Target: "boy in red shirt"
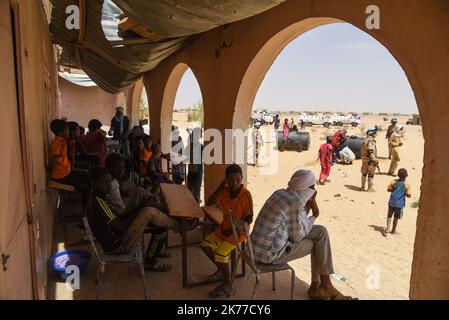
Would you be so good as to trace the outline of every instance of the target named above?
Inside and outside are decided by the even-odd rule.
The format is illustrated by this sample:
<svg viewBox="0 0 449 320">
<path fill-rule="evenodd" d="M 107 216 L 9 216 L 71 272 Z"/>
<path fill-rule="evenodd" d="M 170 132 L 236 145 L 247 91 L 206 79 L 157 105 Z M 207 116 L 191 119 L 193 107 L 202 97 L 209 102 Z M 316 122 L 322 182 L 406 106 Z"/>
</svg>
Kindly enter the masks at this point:
<svg viewBox="0 0 449 320">
<path fill-rule="evenodd" d="M 69 132 L 66 121 L 59 119 L 51 121 L 50 128 L 53 133 L 54 133 L 55 137 L 51 143 L 50 153 L 51 155 L 50 161 L 51 171 L 50 175 L 52 180 L 60 183 L 74 186 L 76 190 L 82 194 L 83 209 L 84 208 L 88 200 L 90 192 L 90 187 L 79 178 L 72 170 L 72 166 L 68 156 L 67 140 L 69 136 Z"/>
</svg>

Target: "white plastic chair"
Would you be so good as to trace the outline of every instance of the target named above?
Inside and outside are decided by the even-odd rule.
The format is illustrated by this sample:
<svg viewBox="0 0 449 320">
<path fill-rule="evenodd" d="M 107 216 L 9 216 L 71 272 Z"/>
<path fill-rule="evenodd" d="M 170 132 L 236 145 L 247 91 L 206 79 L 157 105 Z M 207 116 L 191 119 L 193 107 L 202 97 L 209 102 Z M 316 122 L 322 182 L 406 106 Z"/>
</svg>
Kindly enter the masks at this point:
<svg viewBox="0 0 449 320">
<path fill-rule="evenodd" d="M 96 245 L 94 239 L 87 217 L 82 218 L 84 224 L 89 241 L 94 255 L 99 264 L 97 272 L 97 288 L 96 299 L 99 299 L 100 292 L 103 282 L 104 269 L 107 264 L 126 263 L 130 262 L 135 263 L 139 265 L 140 271 L 142 277 L 144 289 L 144 294 L 145 300 L 149 300 L 148 299 L 145 274 L 143 258 L 143 251 L 142 246 L 140 241 L 137 242 L 133 250 L 128 253 L 124 254 L 106 254 L 98 250 Z"/>
</svg>

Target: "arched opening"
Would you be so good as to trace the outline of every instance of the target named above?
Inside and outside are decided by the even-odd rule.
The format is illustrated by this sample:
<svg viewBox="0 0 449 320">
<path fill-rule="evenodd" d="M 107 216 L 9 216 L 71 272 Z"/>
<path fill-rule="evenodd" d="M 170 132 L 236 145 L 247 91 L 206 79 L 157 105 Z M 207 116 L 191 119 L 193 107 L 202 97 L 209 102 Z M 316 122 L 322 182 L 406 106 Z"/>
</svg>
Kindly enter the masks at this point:
<svg viewBox="0 0 449 320">
<path fill-rule="evenodd" d="M 172 123 L 173 123 L 173 114 L 176 95 L 178 89 L 182 78 L 184 74 L 189 68 L 186 64 L 180 63 L 173 69 L 166 83 L 163 95 L 161 109 L 161 121 L 160 125 L 161 129 L 161 142 L 162 152 L 166 153 L 170 152 L 171 144 L 170 140 Z"/>
<path fill-rule="evenodd" d="M 145 134 L 149 135 L 150 133 L 150 128 L 149 124 L 150 114 L 148 101 L 148 97 L 145 86 L 142 91 L 139 103 L 138 110 L 138 124 L 142 126 L 144 130 Z"/>
<path fill-rule="evenodd" d="M 268 41 L 251 62 L 243 79 L 237 99 L 233 121 L 233 129 L 248 129 L 253 109 L 263 108 L 281 114 L 281 120 L 293 118 L 298 125 L 301 112 L 356 112 L 362 115 L 363 122 L 358 128 L 346 127 L 349 135 L 363 136 L 367 128 L 377 125 L 383 129 L 377 139 L 382 172 L 389 171 L 388 149 L 385 137 L 386 129 L 392 117 L 398 118 L 398 122 L 407 128 L 400 167 L 408 168 L 410 183 L 413 187 L 412 199 L 407 200 L 404 219 L 399 222 L 400 240 L 395 236 L 382 237 L 381 229 L 385 224 L 388 201 L 387 186 L 394 178 L 385 175 L 375 176 L 376 194 L 360 193 L 360 160 L 353 163 L 351 171 L 349 166 L 332 166 L 334 177 L 329 185 L 318 186 L 322 215 L 318 223 L 327 226 L 331 234 L 336 272 L 346 277 L 345 282 L 335 281 L 337 286 L 344 291 L 362 298 L 381 299 L 408 299 L 413 247 L 415 237 L 417 210 L 423 165 L 424 143 L 421 127 L 404 125 L 411 116 L 402 114 L 417 113 L 416 102 L 406 76 L 402 74 L 403 83 L 399 89 L 391 79 L 383 79 L 407 95 L 408 105 L 413 104 L 416 109 L 403 111 L 398 106 L 398 102 L 393 99 L 390 107 L 376 108 L 375 103 L 383 103 L 374 87 L 369 87 L 357 97 L 351 92 L 341 92 L 341 83 L 337 83 L 354 74 L 350 69 L 341 78 L 324 78 L 327 64 L 323 58 L 323 65 L 301 63 L 303 73 L 310 74 L 316 68 L 316 78 L 299 80 L 293 87 L 291 80 L 283 78 L 277 63 L 284 53 L 288 55 L 287 45 L 292 45 L 303 37 L 311 38 L 318 32 L 328 32 L 335 27 L 347 27 L 369 38 L 376 48 L 386 49 L 367 34 L 354 27 L 339 20 L 328 18 L 313 18 L 297 23 L 282 31 Z M 249 188 L 257 189 L 257 194 L 253 194 L 256 213 L 267 199 L 275 190 L 285 187 L 291 175 L 296 169 L 303 168 L 313 170 L 318 179 L 320 171 L 316 156 L 320 145 L 325 142 L 325 137 L 339 129 L 340 125 L 326 128 L 322 125 L 312 128 L 305 128 L 312 140 L 309 151 L 300 153 L 278 153 L 278 172 L 262 176 L 258 167 L 248 167 L 246 171 Z M 359 102 L 361 109 L 337 104 L 314 105 L 308 97 L 321 101 L 324 95 L 338 101 L 338 95 L 346 95 Z M 308 82 L 316 82 L 336 82 L 336 92 L 322 91 L 311 94 Z M 301 259 L 293 263 L 301 279 L 309 277 L 308 263 Z M 284 96 L 294 91 L 299 101 L 297 105 L 288 105 Z M 403 72 L 397 61 L 390 56 L 390 64 L 377 67 L 401 69 L 396 74 Z M 272 148 L 277 141 L 270 140 L 271 125 L 262 139 Z M 356 44 L 350 48 L 345 48 L 348 56 L 354 57 L 359 49 Z M 305 59 L 304 54 L 293 57 L 290 51 L 290 67 L 296 71 L 294 59 Z M 370 99 L 377 102 L 363 104 L 369 107 L 363 109 L 362 99 Z M 276 88 L 265 86 L 265 82 L 277 83 Z M 367 64 L 370 57 L 359 55 Z M 250 152 L 246 163 L 252 163 Z M 374 74 L 374 81 L 383 81 Z M 319 54 L 325 57 L 329 52 L 324 51 Z M 354 65 L 359 65 L 361 61 L 352 61 Z M 361 86 L 367 86 L 366 82 L 361 81 Z M 249 140 L 248 149 L 253 148 Z M 271 94 L 262 97 L 267 91 Z M 279 101 L 270 101 L 270 97 Z"/>
<path fill-rule="evenodd" d="M 192 70 L 185 64 L 178 64 L 173 70 L 167 82 L 163 98 L 161 114 L 161 142 L 163 152 L 169 152 L 174 142 L 170 141 L 172 129 L 176 129 L 184 147 L 186 148 L 189 141 L 189 136 L 193 129 L 198 128 L 204 129 L 204 109 L 202 96 L 200 87 L 196 78 Z M 204 190 L 202 186 L 198 199 L 203 199 Z M 193 170 L 189 164 L 186 169 L 187 174 L 189 170 Z M 187 185 L 187 178 L 185 182 Z"/>
</svg>

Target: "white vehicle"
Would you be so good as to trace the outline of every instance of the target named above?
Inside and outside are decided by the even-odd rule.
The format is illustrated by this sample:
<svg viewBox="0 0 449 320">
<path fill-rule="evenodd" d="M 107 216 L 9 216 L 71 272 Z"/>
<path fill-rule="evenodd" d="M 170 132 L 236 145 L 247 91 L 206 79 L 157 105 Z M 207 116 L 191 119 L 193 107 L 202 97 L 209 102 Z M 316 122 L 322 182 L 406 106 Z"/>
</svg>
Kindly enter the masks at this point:
<svg viewBox="0 0 449 320">
<path fill-rule="evenodd" d="M 260 121 L 271 125 L 274 123 L 275 115 L 272 114 L 265 110 L 255 110 L 252 115 L 251 118 L 251 119 Z"/>
<path fill-rule="evenodd" d="M 332 124 L 332 125 L 337 126 L 351 125 L 353 127 L 357 127 L 361 122 L 361 116 L 357 115 L 350 114 L 348 115 L 335 114 L 329 119 Z"/>
<path fill-rule="evenodd" d="M 263 117 L 264 122 L 270 125 L 272 125 L 274 123 L 275 115 L 271 114 L 265 114 Z"/>
<path fill-rule="evenodd" d="M 300 120 L 304 121 L 305 126 L 310 127 L 314 125 L 322 125 L 327 128 L 330 127 L 331 123 L 329 119 L 329 118 L 322 114 L 312 115 L 307 114 L 303 113 L 300 117 Z"/>
</svg>

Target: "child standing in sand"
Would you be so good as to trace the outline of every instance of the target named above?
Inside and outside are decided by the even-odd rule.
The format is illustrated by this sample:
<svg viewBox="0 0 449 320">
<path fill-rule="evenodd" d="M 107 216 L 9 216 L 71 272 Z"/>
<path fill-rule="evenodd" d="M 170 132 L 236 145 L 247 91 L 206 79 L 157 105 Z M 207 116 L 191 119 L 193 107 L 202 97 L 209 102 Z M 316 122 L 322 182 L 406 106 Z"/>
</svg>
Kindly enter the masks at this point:
<svg viewBox="0 0 449 320">
<path fill-rule="evenodd" d="M 410 185 L 406 181 L 408 174 L 406 169 L 403 168 L 398 171 L 398 175 L 399 179 L 394 180 L 388 187 L 388 192 L 391 192 L 390 199 L 388 204 L 389 208 L 388 211 L 387 226 L 385 231 L 385 235 L 387 235 L 390 229 L 391 223 L 391 219 L 394 214 L 393 229 L 391 230 L 391 234 L 395 234 L 397 226 L 398 220 L 402 219 L 403 213 L 403 209 L 405 206 L 406 201 L 406 197 L 411 198 Z"/>
<path fill-rule="evenodd" d="M 319 158 L 321 166 L 321 171 L 320 175 L 319 180 L 320 185 L 324 185 L 326 181 L 327 182 L 331 181 L 327 178 L 329 177 L 332 165 L 332 156 L 333 148 L 331 143 L 333 138 L 329 135 L 326 139 L 326 143 L 320 146 L 318 158 Z"/>
</svg>

